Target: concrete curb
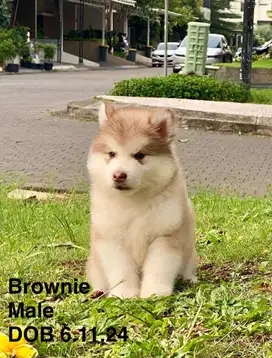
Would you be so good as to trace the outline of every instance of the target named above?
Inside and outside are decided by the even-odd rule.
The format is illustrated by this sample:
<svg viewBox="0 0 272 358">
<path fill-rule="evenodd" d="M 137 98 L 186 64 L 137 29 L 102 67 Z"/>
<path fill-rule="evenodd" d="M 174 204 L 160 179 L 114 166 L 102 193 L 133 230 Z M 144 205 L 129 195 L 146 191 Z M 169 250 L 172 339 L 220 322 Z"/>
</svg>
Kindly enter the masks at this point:
<svg viewBox="0 0 272 358">
<path fill-rule="evenodd" d="M 107 96 L 101 95 L 89 100 L 68 103 L 67 112 L 70 117 L 91 121 L 97 120 L 98 111 L 102 101 L 114 101 L 118 106 L 149 107 L 162 107 L 172 109 L 180 122 L 181 127 L 187 126 L 193 128 L 203 128 L 209 130 L 213 130 L 227 132 L 233 132 L 250 133 L 260 135 L 272 136 L 272 106 L 268 105 L 236 104 L 236 103 L 199 101 L 193 100 L 185 100 L 156 98 L 121 97 L 113 96 Z"/>
</svg>

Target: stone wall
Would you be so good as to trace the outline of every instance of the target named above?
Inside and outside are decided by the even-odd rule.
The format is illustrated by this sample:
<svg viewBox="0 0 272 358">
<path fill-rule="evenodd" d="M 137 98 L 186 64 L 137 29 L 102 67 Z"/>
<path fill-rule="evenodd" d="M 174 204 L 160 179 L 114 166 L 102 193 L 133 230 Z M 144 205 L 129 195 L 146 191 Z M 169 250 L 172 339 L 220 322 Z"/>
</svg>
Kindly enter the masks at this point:
<svg viewBox="0 0 272 358">
<path fill-rule="evenodd" d="M 252 71 L 252 84 L 272 84 L 272 68 L 253 68 Z M 218 79 L 227 80 L 231 80 L 236 82 L 240 82 L 240 68 L 226 67 L 222 67 L 217 71 L 216 72 L 215 77 Z"/>
<path fill-rule="evenodd" d="M 96 62 L 99 62 L 99 46 L 101 45 L 101 41 L 89 41 L 85 40 L 84 43 L 83 57 L 88 60 Z M 64 41 L 63 48 L 64 46 L 64 51 L 76 56 L 80 55 L 79 54 L 79 41 Z"/>
</svg>

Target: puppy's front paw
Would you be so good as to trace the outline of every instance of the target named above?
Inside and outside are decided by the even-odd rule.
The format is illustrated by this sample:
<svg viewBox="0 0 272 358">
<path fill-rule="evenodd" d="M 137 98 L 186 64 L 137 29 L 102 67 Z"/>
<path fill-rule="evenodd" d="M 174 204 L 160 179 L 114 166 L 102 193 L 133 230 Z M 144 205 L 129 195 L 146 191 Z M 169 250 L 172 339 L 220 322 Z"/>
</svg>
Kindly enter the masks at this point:
<svg viewBox="0 0 272 358">
<path fill-rule="evenodd" d="M 188 279 L 190 283 L 195 284 L 198 282 L 198 278 L 194 275 L 192 276 Z"/>
<path fill-rule="evenodd" d="M 172 293 L 172 286 L 170 285 L 151 285 L 148 287 L 143 287 L 141 291 L 140 296 L 142 298 L 147 298 L 153 295 L 162 296 L 170 296 Z"/>
<path fill-rule="evenodd" d="M 113 297 L 126 298 L 130 298 L 137 297 L 139 294 L 138 289 L 134 288 L 118 287 L 116 287 L 110 291 L 110 293 L 108 297 Z"/>
</svg>

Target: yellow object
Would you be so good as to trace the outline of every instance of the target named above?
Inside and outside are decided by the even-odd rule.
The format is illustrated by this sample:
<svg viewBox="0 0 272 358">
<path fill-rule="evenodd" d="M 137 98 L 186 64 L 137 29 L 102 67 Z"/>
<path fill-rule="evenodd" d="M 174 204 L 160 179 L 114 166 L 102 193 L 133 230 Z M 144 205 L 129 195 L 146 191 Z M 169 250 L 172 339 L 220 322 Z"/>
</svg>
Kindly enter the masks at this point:
<svg viewBox="0 0 272 358">
<path fill-rule="evenodd" d="M 8 338 L 5 334 L 1 333 L 0 334 L 0 358 L 33 358 L 37 357 L 38 353 L 36 349 L 27 343 L 27 342 L 23 337 L 20 341 L 16 342 L 9 342 Z"/>
</svg>

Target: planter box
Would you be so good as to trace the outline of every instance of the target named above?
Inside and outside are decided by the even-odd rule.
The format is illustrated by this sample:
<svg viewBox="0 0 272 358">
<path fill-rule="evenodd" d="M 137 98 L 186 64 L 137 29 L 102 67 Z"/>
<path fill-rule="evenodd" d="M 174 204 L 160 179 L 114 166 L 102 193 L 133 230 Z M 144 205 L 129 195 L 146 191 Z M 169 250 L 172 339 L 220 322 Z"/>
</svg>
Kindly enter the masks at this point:
<svg viewBox="0 0 272 358">
<path fill-rule="evenodd" d="M 15 73 L 19 72 L 19 65 L 17 64 L 8 64 L 6 68 L 6 71 L 11 73 Z"/>
<path fill-rule="evenodd" d="M 45 61 L 44 65 L 44 69 L 47 71 L 52 71 L 53 67 L 53 63 L 46 63 Z"/>
<path fill-rule="evenodd" d="M 21 67 L 26 68 L 31 68 L 31 62 L 29 61 L 22 61 L 21 66 Z"/>
<path fill-rule="evenodd" d="M 253 68 L 252 71 L 252 84 L 272 84 L 272 68 Z M 220 80 L 230 80 L 236 82 L 241 82 L 240 77 L 240 68 L 224 67 L 223 66 L 217 71 L 216 72 L 215 77 Z"/>
</svg>

